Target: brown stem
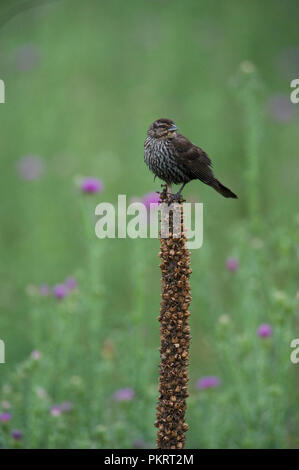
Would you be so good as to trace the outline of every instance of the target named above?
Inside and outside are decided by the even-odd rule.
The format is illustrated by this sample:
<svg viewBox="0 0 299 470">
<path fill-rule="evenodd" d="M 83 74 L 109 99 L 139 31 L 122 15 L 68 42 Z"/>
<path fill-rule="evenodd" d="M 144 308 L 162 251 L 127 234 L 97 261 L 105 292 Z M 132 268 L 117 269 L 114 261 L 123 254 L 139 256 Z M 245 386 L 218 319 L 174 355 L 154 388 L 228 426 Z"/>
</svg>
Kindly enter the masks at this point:
<svg viewBox="0 0 299 470">
<path fill-rule="evenodd" d="M 171 212 L 169 219 L 170 234 L 168 238 L 160 238 L 161 248 L 159 255 L 162 261 L 160 265 L 162 273 L 162 299 L 159 319 L 160 323 L 160 361 L 159 394 L 155 426 L 158 428 L 156 446 L 161 449 L 183 449 L 185 444 L 185 436 L 188 426 L 185 422 L 185 417 L 188 380 L 189 349 L 191 336 L 188 321 L 190 314 L 188 310 L 191 300 L 190 285 L 189 281 L 191 272 L 190 265 L 190 254 L 186 246 L 186 239 L 183 228 L 183 213 L 182 198 L 174 200 L 180 205 L 181 227 L 181 238 L 173 238 L 173 218 Z M 160 195 L 161 201 L 168 204 L 174 202 L 173 196 L 168 194 L 165 189 Z"/>
</svg>

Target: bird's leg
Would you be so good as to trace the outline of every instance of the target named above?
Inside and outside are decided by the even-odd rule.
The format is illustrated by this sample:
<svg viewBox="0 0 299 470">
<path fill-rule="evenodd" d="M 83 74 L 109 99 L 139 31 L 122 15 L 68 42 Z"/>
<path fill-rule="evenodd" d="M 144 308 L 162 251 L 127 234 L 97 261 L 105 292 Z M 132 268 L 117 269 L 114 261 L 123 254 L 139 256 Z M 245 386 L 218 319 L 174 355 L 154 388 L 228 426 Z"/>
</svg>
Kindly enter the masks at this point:
<svg viewBox="0 0 299 470">
<path fill-rule="evenodd" d="M 183 183 L 179 190 L 175 195 L 174 193 L 174 198 L 176 199 L 180 199 L 181 195 L 181 193 L 183 189 L 186 184 L 187 183 Z"/>
<path fill-rule="evenodd" d="M 170 205 L 173 199 L 174 195 L 172 193 L 172 184 L 168 183 L 165 184 L 160 186 L 164 187 L 163 192 L 167 197 L 168 195 L 168 205 Z"/>
</svg>

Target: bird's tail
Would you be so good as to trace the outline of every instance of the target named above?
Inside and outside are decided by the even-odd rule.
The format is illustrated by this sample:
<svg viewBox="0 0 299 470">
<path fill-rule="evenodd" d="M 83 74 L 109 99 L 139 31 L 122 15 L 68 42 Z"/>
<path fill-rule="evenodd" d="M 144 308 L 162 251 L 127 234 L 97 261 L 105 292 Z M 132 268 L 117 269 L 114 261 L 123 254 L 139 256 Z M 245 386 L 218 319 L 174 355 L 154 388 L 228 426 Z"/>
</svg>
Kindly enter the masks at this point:
<svg viewBox="0 0 299 470">
<path fill-rule="evenodd" d="M 238 198 L 236 194 L 235 194 L 228 188 L 223 185 L 219 180 L 215 179 L 214 179 L 212 184 L 211 185 L 214 189 L 222 195 L 227 198 Z"/>
</svg>

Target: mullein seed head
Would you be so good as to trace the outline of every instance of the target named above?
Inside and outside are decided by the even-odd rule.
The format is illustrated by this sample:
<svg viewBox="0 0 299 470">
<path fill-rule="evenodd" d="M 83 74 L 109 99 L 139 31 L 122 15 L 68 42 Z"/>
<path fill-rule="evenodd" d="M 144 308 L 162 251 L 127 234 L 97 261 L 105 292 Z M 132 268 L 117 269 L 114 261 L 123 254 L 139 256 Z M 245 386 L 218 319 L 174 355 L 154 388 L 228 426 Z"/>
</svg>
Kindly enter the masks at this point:
<svg viewBox="0 0 299 470">
<path fill-rule="evenodd" d="M 157 447 L 163 449 L 183 449 L 185 444 L 185 436 L 188 426 L 185 422 L 186 400 L 188 396 L 187 385 L 189 380 L 188 373 L 190 334 L 190 328 L 188 324 L 188 318 L 190 314 L 188 310 L 191 300 L 190 285 L 189 281 L 191 272 L 190 265 L 190 254 L 186 246 L 186 239 L 183 229 L 183 202 L 182 198 L 175 200 L 180 206 L 182 234 L 179 238 L 174 238 L 173 221 L 171 211 L 169 218 L 169 238 L 160 238 L 161 248 L 159 255 L 161 259 L 161 271 L 162 299 L 159 318 L 160 324 L 160 360 L 159 395 L 155 425 L 158 429 L 157 436 Z M 160 195 L 161 202 L 169 204 L 174 202 L 173 197 L 164 190 Z"/>
</svg>

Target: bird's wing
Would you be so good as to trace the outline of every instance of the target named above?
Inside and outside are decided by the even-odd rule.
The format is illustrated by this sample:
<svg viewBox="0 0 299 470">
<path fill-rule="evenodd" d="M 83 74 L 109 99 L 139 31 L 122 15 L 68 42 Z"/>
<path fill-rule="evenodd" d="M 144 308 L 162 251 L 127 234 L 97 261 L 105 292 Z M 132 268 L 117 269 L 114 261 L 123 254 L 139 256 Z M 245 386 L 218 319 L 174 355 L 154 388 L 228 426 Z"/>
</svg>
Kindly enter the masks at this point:
<svg viewBox="0 0 299 470">
<path fill-rule="evenodd" d="M 211 168 L 212 164 L 211 160 L 205 152 L 201 148 L 194 145 L 185 137 L 178 133 L 174 139 L 175 157 L 177 161 L 178 165 L 182 165 L 186 170 L 187 168 L 193 178 L 197 178 L 206 183 L 211 182 L 214 178 L 214 176 Z"/>
</svg>

